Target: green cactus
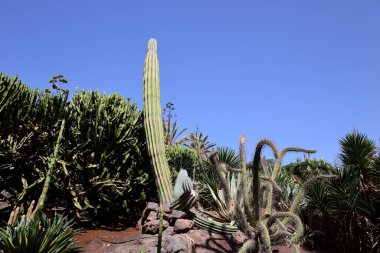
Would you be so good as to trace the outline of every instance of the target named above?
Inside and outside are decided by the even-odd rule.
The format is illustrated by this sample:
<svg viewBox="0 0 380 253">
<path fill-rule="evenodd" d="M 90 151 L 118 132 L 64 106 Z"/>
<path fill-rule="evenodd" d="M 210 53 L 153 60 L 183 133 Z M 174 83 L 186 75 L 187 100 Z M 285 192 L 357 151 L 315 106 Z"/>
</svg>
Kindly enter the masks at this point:
<svg viewBox="0 0 380 253">
<path fill-rule="evenodd" d="M 163 123 L 162 125 L 160 98 L 159 62 L 157 56 L 157 43 L 155 39 L 151 38 L 148 43 L 148 48 L 144 66 L 143 82 L 144 116 L 144 125 L 146 136 L 148 151 L 155 174 L 156 183 L 158 188 L 161 203 L 170 203 L 173 197 L 173 191 L 171 181 L 170 169 L 165 154 Z"/>
<path fill-rule="evenodd" d="M 240 247 L 239 253 L 248 253 L 254 251 L 256 249 L 256 245 L 254 241 L 253 240 L 249 240 L 245 242 L 241 248 Z"/>
<path fill-rule="evenodd" d="M 224 234 L 231 234 L 237 231 L 239 227 L 232 225 L 231 225 L 224 223 L 218 222 L 206 217 L 199 213 L 192 213 L 193 217 L 194 224 L 198 227 L 204 228 L 207 229 L 212 232 Z"/>
<path fill-rule="evenodd" d="M 193 189 L 193 183 L 189 176 L 188 175 L 187 171 L 183 169 L 181 169 L 178 174 L 175 182 L 174 189 L 174 198 L 176 198 L 183 194 L 185 192 L 191 192 Z"/>
<path fill-rule="evenodd" d="M 253 220 L 254 217 L 252 208 L 250 204 L 248 192 L 249 192 L 248 187 L 248 179 L 246 165 L 245 148 L 246 138 L 245 134 L 240 137 L 240 144 L 239 148 L 240 162 L 242 177 L 242 185 L 243 197 L 244 209 L 246 210 L 246 214 L 248 218 L 248 219 Z"/>
<path fill-rule="evenodd" d="M 38 216 L 42 211 L 43 209 L 47 194 L 51 179 L 51 176 L 57 160 L 60 146 L 60 143 L 62 139 L 63 133 L 63 131 L 65 127 L 65 120 L 62 120 L 62 121 L 57 141 L 54 147 L 54 151 L 50 159 L 47 172 L 45 178 L 45 180 L 42 192 L 39 199 L 35 210 L 33 213 L 32 217 Z"/>
<path fill-rule="evenodd" d="M 244 152 L 245 136 L 240 139 L 240 150 L 241 170 L 243 181 L 241 187 L 243 192 L 244 204 L 244 209 L 242 209 L 237 201 L 231 198 L 229 184 L 227 184 L 225 169 L 222 164 L 219 164 L 217 158 L 217 150 L 210 155 L 211 162 L 219 178 L 220 184 L 224 192 L 225 202 L 228 206 L 230 220 L 235 222 L 238 228 L 250 238 L 242 247 L 239 252 L 241 253 L 258 251 L 263 252 L 272 252 L 272 239 L 277 238 L 289 238 L 288 242 L 294 252 L 299 252 L 298 242 L 303 234 L 303 225 L 301 219 L 294 212 L 294 207 L 292 206 L 291 210 L 287 212 L 276 212 L 272 213 L 273 206 L 272 201 L 274 190 L 281 191 L 281 189 L 276 182 L 279 173 L 281 168 L 281 160 L 287 152 L 296 152 L 313 153 L 316 151 L 306 149 L 290 147 L 279 152 L 274 144 L 270 141 L 266 139 L 260 141 L 256 148 L 253 163 L 253 184 L 252 188 L 253 194 L 253 198 L 249 198 L 248 191 L 248 178 L 245 163 L 245 156 Z M 265 176 L 259 176 L 259 169 L 261 161 L 261 152 L 264 146 L 269 146 L 272 150 L 276 159 L 274 168 L 270 176 L 268 171 Z M 259 189 L 260 179 L 266 181 L 267 197 L 267 206 L 265 214 L 261 216 L 259 210 Z M 195 224 L 202 227 L 210 228 L 214 231 L 226 229 L 219 226 L 216 222 L 207 220 L 206 218 L 195 216 Z M 293 226 L 294 230 L 289 231 L 288 226 Z M 298 198 L 295 205 L 299 204 Z"/>
<path fill-rule="evenodd" d="M 180 210 L 188 210 L 195 205 L 196 201 L 198 200 L 198 196 L 194 190 L 193 189 L 193 185 L 194 185 L 192 181 L 188 175 L 187 171 L 183 169 L 182 168 L 179 172 L 175 182 L 174 191 L 174 199 L 171 204 L 170 207 L 171 209 Z"/>
</svg>

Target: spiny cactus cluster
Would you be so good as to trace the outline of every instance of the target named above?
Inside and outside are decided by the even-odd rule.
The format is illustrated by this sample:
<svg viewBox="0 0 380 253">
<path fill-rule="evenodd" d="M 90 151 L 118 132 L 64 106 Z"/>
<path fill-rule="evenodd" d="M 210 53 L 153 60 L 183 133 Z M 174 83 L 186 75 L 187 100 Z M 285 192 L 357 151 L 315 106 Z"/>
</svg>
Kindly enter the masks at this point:
<svg viewBox="0 0 380 253">
<path fill-rule="evenodd" d="M 238 229 L 247 235 L 249 239 L 240 249 L 240 253 L 257 251 L 266 252 L 272 252 L 272 238 L 287 239 L 294 251 L 299 253 L 298 242 L 303 233 L 303 226 L 301 220 L 295 212 L 295 208 L 304 193 L 303 188 L 296 197 L 295 202 L 288 212 L 274 212 L 273 203 L 274 190 L 282 191 L 276 182 L 281 169 L 281 161 L 288 152 L 314 153 L 316 151 L 294 147 L 289 147 L 279 152 L 276 147 L 270 140 L 264 139 L 259 142 L 255 150 L 252 173 L 253 181 L 250 187 L 245 156 L 245 135 L 240 138 L 240 159 L 241 169 L 237 170 L 217 161 L 217 150 L 210 154 L 209 158 L 219 178 L 220 184 L 224 192 L 224 202 L 231 224 L 224 224 L 208 219 L 200 213 L 193 213 L 195 224 L 199 226 L 223 233 L 232 233 Z M 161 203 L 166 204 L 171 202 L 171 208 L 187 210 L 195 204 L 197 196 L 193 190 L 193 184 L 184 169 L 180 171 L 174 189 L 174 200 L 169 166 L 165 155 L 164 140 L 161 115 L 159 73 L 157 54 L 157 44 L 155 39 L 149 39 L 148 50 L 145 61 L 143 82 L 144 86 L 144 124 L 147 142 L 148 150 L 154 170 Z M 241 186 L 243 201 L 231 197 L 227 176 L 228 170 L 242 172 L 242 181 Z M 259 170 L 262 148 L 268 145 L 272 150 L 276 159 L 272 172 L 266 170 L 263 176 L 259 176 Z M 260 179 L 266 182 L 265 192 L 266 206 L 264 214 L 260 213 L 259 191 Z M 252 192 L 252 197 L 248 194 Z"/>
<path fill-rule="evenodd" d="M 272 252 L 272 240 L 277 239 L 286 239 L 295 252 L 299 252 L 298 241 L 303 233 L 303 226 L 301 220 L 295 212 L 294 206 L 287 212 L 274 212 L 273 203 L 273 193 L 276 189 L 281 190 L 276 181 L 281 168 L 281 162 L 285 154 L 289 152 L 293 152 L 314 153 L 316 151 L 294 147 L 286 148 L 279 153 L 276 147 L 270 140 L 264 139 L 259 142 L 256 148 L 253 163 L 253 180 L 252 189 L 253 195 L 249 196 L 248 178 L 247 171 L 245 164 L 245 137 L 241 137 L 240 142 L 240 156 L 241 164 L 243 200 L 244 205 L 243 209 L 239 204 L 239 200 L 232 200 L 229 187 L 226 177 L 226 168 L 229 169 L 225 165 L 217 162 L 217 150 L 210 155 L 210 159 L 218 175 L 224 193 L 225 201 L 231 221 L 234 221 L 239 229 L 248 236 L 249 240 L 243 245 L 239 252 L 243 253 L 248 252 Z M 259 169 L 261 158 L 261 152 L 264 146 L 269 146 L 272 150 L 276 159 L 271 175 L 267 172 L 263 176 L 259 176 Z M 266 204 L 266 208 L 263 216 L 260 212 L 259 199 L 259 189 L 260 179 L 264 180 L 268 182 Z M 300 195 L 304 192 L 300 190 Z M 213 226 L 217 225 L 214 221 Z M 298 199 L 302 198 L 298 195 Z"/>
</svg>

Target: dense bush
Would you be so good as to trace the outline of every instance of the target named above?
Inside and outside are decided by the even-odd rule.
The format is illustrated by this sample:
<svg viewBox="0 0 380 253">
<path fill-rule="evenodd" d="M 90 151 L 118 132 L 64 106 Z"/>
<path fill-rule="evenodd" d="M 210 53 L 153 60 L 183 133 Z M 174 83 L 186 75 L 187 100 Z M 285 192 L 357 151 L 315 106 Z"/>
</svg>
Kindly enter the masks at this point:
<svg viewBox="0 0 380 253">
<path fill-rule="evenodd" d="M 68 213 L 74 215 L 82 221 L 94 221 L 106 218 L 123 218 L 130 222 L 134 221 L 146 199 L 146 193 L 153 185 L 149 172 L 150 168 L 145 162 L 145 140 L 141 113 L 133 102 L 116 94 L 108 96 L 97 91 L 77 91 L 69 102 L 67 91 L 53 84 L 54 94 L 49 91 L 32 90 L 15 78 L 11 79 L 1 73 L 0 80 L 0 190 L 4 189 L 14 196 L 13 202 L 26 205 L 33 199 L 37 199 L 37 189 L 42 188 L 44 175 L 58 130 L 60 120 L 66 119 L 66 126 L 59 153 L 59 158 L 53 176 L 51 187 L 48 198 L 47 207 L 64 207 Z"/>
</svg>

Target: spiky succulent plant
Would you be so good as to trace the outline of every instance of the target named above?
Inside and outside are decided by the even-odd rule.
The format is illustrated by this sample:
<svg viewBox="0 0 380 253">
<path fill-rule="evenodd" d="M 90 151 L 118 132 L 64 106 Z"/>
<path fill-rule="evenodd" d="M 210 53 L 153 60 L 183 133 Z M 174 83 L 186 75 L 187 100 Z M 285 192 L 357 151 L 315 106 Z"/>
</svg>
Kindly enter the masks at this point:
<svg viewBox="0 0 380 253">
<path fill-rule="evenodd" d="M 285 154 L 289 152 L 293 152 L 314 153 L 316 151 L 294 147 L 286 148 L 279 153 L 276 147 L 270 140 L 264 139 L 260 141 L 256 147 L 253 164 L 253 177 L 252 188 L 248 186 L 247 168 L 245 166 L 245 136 L 240 139 L 240 154 L 242 178 L 242 182 L 241 186 L 244 206 L 242 207 L 238 201 L 230 196 L 231 190 L 226 175 L 226 169 L 230 169 L 223 164 L 218 162 L 217 155 L 217 150 L 210 155 L 211 162 L 219 178 L 220 184 L 224 192 L 224 200 L 230 220 L 235 222 L 237 227 L 248 236 L 248 240 L 242 247 L 239 252 L 255 252 L 259 250 L 262 252 L 272 252 L 272 239 L 277 238 L 285 239 L 295 252 L 299 252 L 298 241 L 303 233 L 303 225 L 295 210 L 294 206 L 287 212 L 274 212 L 272 197 L 274 190 L 280 189 L 276 182 L 279 173 L 281 169 L 281 162 Z M 274 165 L 271 175 L 259 176 L 259 168 L 261 160 L 261 151 L 265 146 L 269 146 L 272 150 L 276 159 Z M 260 180 L 264 180 L 268 186 L 266 191 L 266 207 L 264 215 L 260 213 L 259 202 L 259 188 Z M 252 197 L 249 196 L 249 192 L 253 193 Z M 298 200 L 295 204 L 299 204 Z M 215 226 L 215 222 L 211 226 Z"/>
</svg>

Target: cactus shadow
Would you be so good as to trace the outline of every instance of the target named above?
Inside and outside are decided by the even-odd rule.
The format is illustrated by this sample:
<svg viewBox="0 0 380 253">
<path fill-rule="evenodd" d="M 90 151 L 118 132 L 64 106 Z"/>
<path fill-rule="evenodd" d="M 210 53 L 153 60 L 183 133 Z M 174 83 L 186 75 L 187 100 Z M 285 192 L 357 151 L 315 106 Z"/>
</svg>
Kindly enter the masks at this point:
<svg viewBox="0 0 380 253">
<path fill-rule="evenodd" d="M 230 237 L 226 235 L 217 234 L 219 235 L 216 237 L 211 237 L 205 240 L 204 243 L 197 243 L 193 245 L 192 249 L 192 253 L 198 252 L 202 249 L 206 251 L 203 252 L 222 253 L 229 253 L 236 252 L 236 248 L 230 241 Z"/>
</svg>

